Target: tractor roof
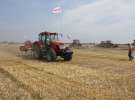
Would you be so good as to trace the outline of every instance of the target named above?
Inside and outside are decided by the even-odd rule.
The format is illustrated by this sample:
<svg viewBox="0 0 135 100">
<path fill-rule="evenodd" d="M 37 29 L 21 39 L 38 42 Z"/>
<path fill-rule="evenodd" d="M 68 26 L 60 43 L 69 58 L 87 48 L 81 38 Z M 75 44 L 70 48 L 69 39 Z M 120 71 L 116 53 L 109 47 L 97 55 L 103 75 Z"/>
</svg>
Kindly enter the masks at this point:
<svg viewBox="0 0 135 100">
<path fill-rule="evenodd" d="M 42 32 L 38 35 L 55 35 L 59 33 L 53 32 Z"/>
</svg>

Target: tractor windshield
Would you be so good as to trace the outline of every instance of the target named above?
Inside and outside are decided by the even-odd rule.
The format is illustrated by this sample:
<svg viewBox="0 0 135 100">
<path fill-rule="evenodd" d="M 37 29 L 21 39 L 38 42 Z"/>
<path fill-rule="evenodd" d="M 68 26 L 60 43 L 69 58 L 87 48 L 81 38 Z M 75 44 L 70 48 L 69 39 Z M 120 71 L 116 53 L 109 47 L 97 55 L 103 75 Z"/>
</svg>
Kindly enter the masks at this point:
<svg viewBox="0 0 135 100">
<path fill-rule="evenodd" d="M 39 35 L 39 40 L 43 42 L 50 41 L 56 41 L 60 40 L 61 36 L 62 35 L 56 34 L 53 34 L 49 35 Z"/>
<path fill-rule="evenodd" d="M 54 35 L 50 35 L 50 40 L 59 40 L 59 38 L 58 34 Z"/>
</svg>

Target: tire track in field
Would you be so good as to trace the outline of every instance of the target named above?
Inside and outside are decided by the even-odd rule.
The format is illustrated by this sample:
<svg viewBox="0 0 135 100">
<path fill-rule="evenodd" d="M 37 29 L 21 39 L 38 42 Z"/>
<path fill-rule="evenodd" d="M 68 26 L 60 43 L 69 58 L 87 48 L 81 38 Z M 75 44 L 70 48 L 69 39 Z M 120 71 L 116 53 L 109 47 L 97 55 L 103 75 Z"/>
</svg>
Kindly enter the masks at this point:
<svg viewBox="0 0 135 100">
<path fill-rule="evenodd" d="M 55 78 L 62 81 L 66 82 L 66 84 L 71 84 L 68 86 L 75 87 L 71 90 L 75 92 L 74 96 L 75 95 L 78 96 L 80 98 L 85 98 L 85 100 L 93 100 L 94 97 L 92 96 L 88 96 L 86 95 L 84 90 L 81 90 L 85 93 L 80 93 L 80 91 L 77 91 L 78 88 L 83 87 L 87 87 L 88 84 L 84 83 L 81 83 L 65 77 L 63 77 L 52 72 L 47 71 L 43 70 L 40 69 L 34 66 L 28 64 L 24 62 L 18 61 L 14 61 L 15 63 L 20 65 L 24 65 L 24 66 L 20 68 L 24 68 L 23 67 L 28 68 L 26 69 L 31 71 L 32 70 L 37 72 L 35 73 L 40 72 L 41 73 L 42 71 L 42 75 L 47 77 L 51 77 L 55 79 Z M 59 84 L 55 83 L 55 86 L 56 85 L 63 88 L 64 89 L 65 88 L 69 88 L 67 87 L 66 87 L 61 84 Z M 63 100 L 69 97 L 67 97 L 67 96 L 60 99 L 62 99 Z M 49 90 L 50 92 L 51 94 L 51 90 Z M 54 93 L 53 95 L 55 95 Z M 71 95 L 67 95 L 69 96 Z M 53 81 L 52 82 L 54 83 Z"/>
<path fill-rule="evenodd" d="M 43 76 L 50 77 L 51 77 L 60 81 L 64 82 L 64 84 L 62 85 L 63 84 L 55 83 L 56 82 L 52 81 L 51 80 L 52 84 L 54 84 L 59 87 L 62 87 L 64 89 L 69 89 L 67 90 L 71 91 L 70 88 L 71 87 L 75 87 L 71 90 L 75 92 L 74 96 L 75 95 L 80 98 L 85 98 L 85 100 L 88 100 L 92 98 L 88 96 L 86 94 L 85 95 L 85 90 L 81 90 L 84 91 L 84 93 L 80 93 L 80 89 L 78 92 L 78 88 L 83 87 L 87 87 L 88 84 L 77 82 L 79 81 L 75 81 L 71 79 L 55 74 L 55 73 L 44 70 L 41 69 L 36 67 L 36 66 L 29 65 L 29 64 L 22 61 L 16 59 L 16 61 L 14 60 L 8 60 L 9 64 L 7 65 L 13 65 L 11 64 L 18 66 L 19 64 L 19 66 L 21 65 L 20 69 L 21 67 L 21 69 L 24 68 L 30 71 L 32 71 L 38 74 L 39 71 Z M 30 91 L 33 89 L 28 89 L 28 90 L 26 89 L 30 87 L 27 86 L 22 86 L 25 87 L 26 90 L 32 94 L 37 94 Z M 51 93 L 53 94 L 51 95 L 56 95 L 53 93 L 52 92 L 53 91 L 51 90 L 47 90 L 51 92 L 50 93 Z M 69 87 L 67 86 L 66 88 L 64 85 L 67 85 L 68 83 Z M 64 99 L 68 97 L 63 97 L 60 99 Z M 16 81 L 14 82 L 19 81 L 17 80 L 13 78 L 13 80 L 14 80 Z M 21 83 L 20 81 L 19 86 L 23 84 Z M 73 96 L 73 94 L 69 95 L 67 96 Z M 3 62 L 4 62 L 4 60 L 0 60 Z M 43 98 L 39 99 L 37 100 L 43 100 L 41 99 Z M 45 81 L 43 80 L 42 80 L 43 82 Z M 3 68 L 2 70 L 4 70 Z M 10 76 L 9 74 L 8 76 Z"/>
<path fill-rule="evenodd" d="M 41 100 L 43 99 L 39 96 L 41 95 L 39 94 L 33 90 L 30 86 L 27 85 L 22 83 L 22 82 L 18 80 L 10 73 L 4 69 L 2 68 L 0 68 L 0 73 L 4 75 L 5 77 L 9 78 L 12 82 L 16 84 L 18 88 L 21 88 L 25 90 L 29 93 L 31 94 L 31 98 L 34 100 Z"/>
<path fill-rule="evenodd" d="M 63 77 L 48 71 L 42 70 L 34 66 L 28 64 L 19 60 L 17 61 L 12 60 L 8 60 L 8 61 L 12 66 L 12 63 L 16 65 L 21 65 L 21 68 L 26 68 L 27 70 L 39 72 L 43 72 L 42 74 L 48 77 L 57 78 L 59 80 L 66 82 L 66 85 L 68 82 L 68 84 L 70 83 L 71 88 L 73 85 L 74 89 L 71 90 L 77 92 L 73 95 L 79 96 L 78 97 L 82 98 L 82 97 L 86 99 L 84 100 L 89 100 L 90 98 L 91 97 L 87 97 L 85 94 L 79 93 L 80 92 L 75 89 L 79 89 L 77 88 L 84 86 L 87 84 L 83 84 L 79 82 L 75 81 L 72 80 L 65 77 Z M 32 97 L 36 100 L 42 100 L 42 98 L 40 99 L 35 99 L 35 97 L 38 98 L 39 98 L 39 97 L 38 93 L 35 93 L 32 89 L 32 88 L 24 84 L 20 81 L 15 78 L 14 76 L 4 69 L 2 68 L 0 68 L 0 73 L 4 74 L 5 76 L 10 78 L 13 82 L 15 82 L 19 88 L 25 87 L 23 89 L 27 90 L 30 94 L 31 92 Z M 59 84 L 54 83 L 56 84 L 56 85 L 62 87 L 63 89 L 67 87 L 65 87 Z M 52 90 L 47 90 L 49 91 L 54 95 L 56 94 L 52 93 Z M 61 98 L 62 99 L 68 98 L 66 97 L 68 96 Z M 51 82 L 55 83 L 53 81 Z"/>
<path fill-rule="evenodd" d="M 24 67 L 27 68 L 27 70 L 31 70 L 35 71 L 44 72 L 42 74 L 48 75 L 54 77 L 58 78 L 67 82 L 78 85 L 79 86 L 88 85 L 86 84 L 75 81 L 72 80 L 68 78 L 55 74 L 55 73 L 43 70 L 40 69 L 34 66 L 24 63 L 20 61 L 17 61 L 15 62 L 17 66 L 17 64 L 21 65 L 19 64 L 24 65 L 23 67 L 21 66 L 22 69 Z"/>
</svg>

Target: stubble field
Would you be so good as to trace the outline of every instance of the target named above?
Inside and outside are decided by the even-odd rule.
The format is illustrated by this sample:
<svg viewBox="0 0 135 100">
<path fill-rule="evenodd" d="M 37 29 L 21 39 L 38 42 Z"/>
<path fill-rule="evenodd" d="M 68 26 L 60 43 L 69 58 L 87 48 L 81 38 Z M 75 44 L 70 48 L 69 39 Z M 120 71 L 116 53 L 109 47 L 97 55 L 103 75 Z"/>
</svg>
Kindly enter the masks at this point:
<svg viewBox="0 0 135 100">
<path fill-rule="evenodd" d="M 19 51 L 18 48 L 19 45 L 8 45 L 0 44 L 0 100 L 135 100 L 135 61 L 129 62 L 127 58 L 127 51 L 123 50 L 113 49 L 104 49 L 98 48 L 86 49 L 74 50 L 74 54 L 72 62 L 65 62 L 60 59 L 55 62 L 47 62 L 44 60 L 36 60 L 26 56 L 18 56 Z"/>
</svg>

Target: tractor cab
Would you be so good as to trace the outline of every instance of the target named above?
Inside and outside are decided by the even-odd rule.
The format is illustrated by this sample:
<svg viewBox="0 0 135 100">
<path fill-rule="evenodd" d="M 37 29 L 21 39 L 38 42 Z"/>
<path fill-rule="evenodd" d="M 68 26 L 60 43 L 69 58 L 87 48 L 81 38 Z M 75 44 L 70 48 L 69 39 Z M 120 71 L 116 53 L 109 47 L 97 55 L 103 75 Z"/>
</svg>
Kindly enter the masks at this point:
<svg viewBox="0 0 135 100">
<path fill-rule="evenodd" d="M 62 34 L 55 33 L 47 32 L 43 32 L 39 34 L 39 41 L 46 45 L 48 45 L 52 44 L 52 46 L 55 45 L 63 45 L 65 44 L 61 42 L 60 39 L 62 35 Z"/>
<path fill-rule="evenodd" d="M 39 41 L 41 41 L 45 43 L 50 42 L 54 40 L 58 41 L 59 39 L 58 33 L 51 33 L 47 32 L 43 32 L 39 34 Z"/>
</svg>

